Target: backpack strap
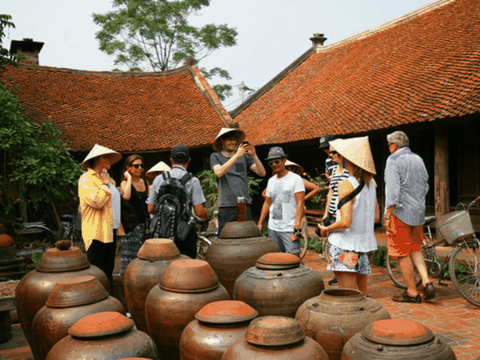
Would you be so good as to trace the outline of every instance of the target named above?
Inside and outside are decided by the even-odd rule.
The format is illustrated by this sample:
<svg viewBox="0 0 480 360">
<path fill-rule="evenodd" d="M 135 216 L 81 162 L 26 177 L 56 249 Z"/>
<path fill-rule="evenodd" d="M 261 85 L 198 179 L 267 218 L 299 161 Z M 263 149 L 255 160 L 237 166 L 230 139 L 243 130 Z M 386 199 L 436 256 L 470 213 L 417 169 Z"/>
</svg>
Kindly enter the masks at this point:
<svg viewBox="0 0 480 360">
<path fill-rule="evenodd" d="M 353 199 L 363 188 L 365 184 L 363 181 L 360 185 L 356 187 L 353 191 L 340 201 L 339 202 L 337 206 L 337 209 L 339 209 L 344 205 Z"/>
<path fill-rule="evenodd" d="M 181 184 L 185 186 L 186 184 L 192 177 L 191 173 L 188 173 L 184 175 L 180 180 Z"/>
</svg>

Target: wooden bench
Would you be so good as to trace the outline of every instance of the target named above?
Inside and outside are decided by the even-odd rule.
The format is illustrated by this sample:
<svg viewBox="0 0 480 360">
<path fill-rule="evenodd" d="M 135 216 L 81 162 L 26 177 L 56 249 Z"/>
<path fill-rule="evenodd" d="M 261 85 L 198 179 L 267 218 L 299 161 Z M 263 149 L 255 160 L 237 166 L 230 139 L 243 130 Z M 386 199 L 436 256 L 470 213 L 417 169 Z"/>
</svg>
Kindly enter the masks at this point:
<svg viewBox="0 0 480 360">
<path fill-rule="evenodd" d="M 311 225 L 315 226 L 320 223 L 322 218 L 323 218 L 324 212 L 324 210 L 316 210 L 312 209 L 312 210 L 307 209 L 305 212 L 308 224 Z"/>
</svg>

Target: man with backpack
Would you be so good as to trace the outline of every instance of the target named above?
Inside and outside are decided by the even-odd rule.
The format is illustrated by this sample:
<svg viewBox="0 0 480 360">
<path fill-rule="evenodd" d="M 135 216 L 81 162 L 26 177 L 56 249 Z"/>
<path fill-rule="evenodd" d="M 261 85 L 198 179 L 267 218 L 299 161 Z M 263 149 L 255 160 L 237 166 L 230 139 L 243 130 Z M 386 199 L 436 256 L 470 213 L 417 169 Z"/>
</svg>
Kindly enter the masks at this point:
<svg viewBox="0 0 480 360">
<path fill-rule="evenodd" d="M 194 226 L 194 219 L 192 215 L 191 208 L 193 207 L 195 215 L 205 221 L 208 217 L 208 213 L 204 205 L 206 201 L 199 179 L 187 172 L 187 168 L 191 161 L 188 147 L 182 144 L 173 147 L 170 154 L 170 158 L 172 169 L 156 177 L 153 183 L 149 197 L 147 201 L 149 213 L 154 215 L 151 221 L 150 228 L 150 237 L 155 238 L 169 238 L 173 240 L 181 253 L 186 255 L 192 258 L 196 258 L 196 244 L 197 236 Z"/>
</svg>

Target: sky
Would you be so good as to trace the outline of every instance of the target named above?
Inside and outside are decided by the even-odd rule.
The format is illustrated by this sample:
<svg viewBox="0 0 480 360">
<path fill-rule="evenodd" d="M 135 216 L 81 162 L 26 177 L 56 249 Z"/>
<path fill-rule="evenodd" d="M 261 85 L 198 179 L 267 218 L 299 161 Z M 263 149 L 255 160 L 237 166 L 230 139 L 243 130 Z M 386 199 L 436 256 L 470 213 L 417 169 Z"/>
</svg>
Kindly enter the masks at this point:
<svg viewBox="0 0 480 360">
<path fill-rule="evenodd" d="M 228 110 L 232 110 L 241 103 L 240 86 L 242 82 L 250 88 L 258 90 L 312 46 L 310 39 L 314 33 L 323 33 L 327 39 L 324 45 L 329 45 L 382 24 L 434 2 L 434 0 L 236 0 L 211 0 L 210 5 L 191 18 L 192 25 L 200 26 L 211 23 L 218 24 L 225 24 L 237 30 L 237 46 L 219 49 L 197 65 L 206 68 L 219 67 L 227 70 L 232 78 L 228 83 L 234 87 L 233 95 L 222 102 Z M 114 68 L 114 57 L 100 51 L 98 42 L 95 35 L 101 28 L 93 23 L 92 13 L 106 13 L 112 9 L 112 0 L 0 0 L 0 13 L 11 15 L 16 28 L 7 30 L 3 43 L 3 47 L 10 48 L 11 41 L 26 38 L 45 43 L 39 55 L 40 65 L 85 70 L 108 71 Z M 223 83 L 220 79 L 211 83 Z"/>
</svg>

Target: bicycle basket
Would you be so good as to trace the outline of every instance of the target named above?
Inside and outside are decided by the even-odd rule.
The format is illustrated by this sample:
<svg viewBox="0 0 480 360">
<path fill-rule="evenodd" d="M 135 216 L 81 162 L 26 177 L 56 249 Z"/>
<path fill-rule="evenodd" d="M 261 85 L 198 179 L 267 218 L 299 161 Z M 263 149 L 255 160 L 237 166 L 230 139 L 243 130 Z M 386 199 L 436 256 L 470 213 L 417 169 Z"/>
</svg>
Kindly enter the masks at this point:
<svg viewBox="0 0 480 360">
<path fill-rule="evenodd" d="M 451 244 L 458 240 L 469 237 L 474 234 L 474 230 L 471 221 L 469 213 L 466 211 L 454 211 L 443 216 L 438 220 L 436 222 L 436 228 L 443 238 L 445 238 L 448 244 Z"/>
</svg>

